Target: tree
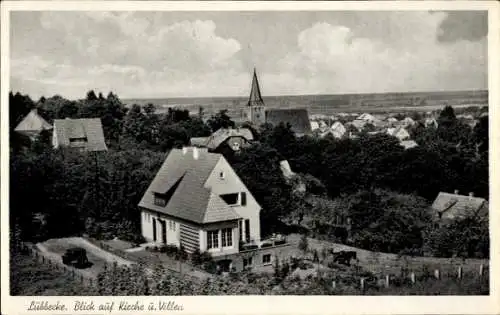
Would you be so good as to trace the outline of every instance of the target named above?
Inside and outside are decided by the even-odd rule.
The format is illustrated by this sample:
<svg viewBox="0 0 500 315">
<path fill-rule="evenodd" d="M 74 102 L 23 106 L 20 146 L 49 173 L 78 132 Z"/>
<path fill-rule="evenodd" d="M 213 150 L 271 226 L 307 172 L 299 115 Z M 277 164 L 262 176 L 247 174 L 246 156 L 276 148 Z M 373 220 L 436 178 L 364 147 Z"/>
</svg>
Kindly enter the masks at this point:
<svg viewBox="0 0 500 315">
<path fill-rule="evenodd" d="M 291 157 L 295 156 L 294 151 L 297 147 L 296 142 L 296 138 L 294 133 L 291 129 L 291 125 L 289 124 L 280 123 L 276 126 L 268 125 L 270 124 L 265 125 L 260 134 L 260 141 L 270 147 L 274 148 L 286 159 L 293 158 Z"/>
<path fill-rule="evenodd" d="M 18 92 L 14 94 L 11 91 L 9 94 L 9 122 L 10 130 L 14 130 L 14 129 L 30 111 L 32 109 L 35 107 L 35 103 L 32 100 L 28 95 L 23 95 Z"/>
<path fill-rule="evenodd" d="M 94 91 L 93 90 L 89 90 L 86 95 L 86 100 L 89 101 L 93 101 L 98 100 L 98 99 Z"/>
<path fill-rule="evenodd" d="M 370 250 L 397 253 L 404 249 L 421 248 L 423 243 L 423 230 L 429 223 L 431 218 L 427 211 L 428 205 L 424 199 L 409 195 L 397 194 L 392 192 L 377 189 L 372 191 L 361 191 L 358 193 L 346 196 L 338 200 L 339 207 L 344 209 L 351 220 L 351 237 L 355 246 Z"/>
<path fill-rule="evenodd" d="M 279 164 L 280 159 L 278 152 L 274 149 L 262 144 L 257 144 L 249 148 L 245 148 L 241 150 L 240 154 L 228 157 L 228 161 L 241 179 L 245 184 L 262 207 L 261 216 L 261 224 L 262 234 L 275 232 L 279 224 L 279 219 L 286 215 L 290 210 L 295 208 L 292 196 L 292 188 L 285 180 L 282 175 Z"/>
<path fill-rule="evenodd" d="M 302 235 L 299 242 L 298 246 L 299 250 L 300 250 L 305 254 L 307 253 L 309 249 L 309 245 L 307 236 L 306 234 L 302 234 Z"/>
<path fill-rule="evenodd" d="M 440 113 L 438 120 L 439 127 L 440 126 L 442 126 L 447 128 L 455 124 L 457 121 L 453 107 L 452 107 L 448 105 L 444 107 L 444 108 Z"/>
<path fill-rule="evenodd" d="M 211 129 L 214 132 L 220 129 L 221 128 L 234 128 L 235 124 L 228 115 L 226 110 L 222 110 L 217 113 L 211 116 L 211 117 L 207 122 L 208 125 Z"/>
<path fill-rule="evenodd" d="M 446 222 L 437 226 L 429 225 L 425 232 L 425 239 L 424 250 L 430 255 L 440 257 L 484 258 L 489 258 L 489 229 L 487 220 L 478 220 L 472 217 L 465 217 L 467 218 L 457 219 L 451 222 Z"/>
<path fill-rule="evenodd" d="M 475 143 L 478 145 L 478 149 L 482 152 L 487 152 L 488 150 L 489 144 L 489 121 L 488 116 L 483 116 L 485 117 L 481 117 L 476 125 L 473 130 Z"/>
</svg>

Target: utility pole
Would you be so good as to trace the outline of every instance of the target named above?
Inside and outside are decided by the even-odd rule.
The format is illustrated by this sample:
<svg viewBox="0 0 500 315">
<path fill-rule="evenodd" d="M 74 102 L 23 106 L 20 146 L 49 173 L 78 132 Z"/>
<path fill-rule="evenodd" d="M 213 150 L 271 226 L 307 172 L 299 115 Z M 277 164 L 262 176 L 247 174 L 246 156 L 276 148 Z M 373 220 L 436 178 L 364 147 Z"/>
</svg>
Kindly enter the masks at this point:
<svg viewBox="0 0 500 315">
<path fill-rule="evenodd" d="M 96 208 L 95 210 L 97 215 L 97 210 L 100 218 L 101 213 L 100 204 L 100 200 L 98 196 L 99 192 L 99 178 L 98 159 L 98 151 L 94 151 L 95 163 L 95 170 L 94 189 L 94 204 Z"/>
</svg>

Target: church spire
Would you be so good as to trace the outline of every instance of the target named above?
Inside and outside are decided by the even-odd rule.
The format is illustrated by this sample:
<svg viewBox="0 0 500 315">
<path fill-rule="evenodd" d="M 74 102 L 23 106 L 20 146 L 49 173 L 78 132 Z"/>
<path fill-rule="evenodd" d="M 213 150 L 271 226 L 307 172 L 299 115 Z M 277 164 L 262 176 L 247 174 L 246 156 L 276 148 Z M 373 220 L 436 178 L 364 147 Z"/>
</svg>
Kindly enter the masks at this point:
<svg viewBox="0 0 500 315">
<path fill-rule="evenodd" d="M 252 81 L 251 90 L 248 103 L 248 106 L 264 106 L 264 103 L 261 94 L 257 76 L 255 67 L 254 69 L 253 77 Z"/>
</svg>

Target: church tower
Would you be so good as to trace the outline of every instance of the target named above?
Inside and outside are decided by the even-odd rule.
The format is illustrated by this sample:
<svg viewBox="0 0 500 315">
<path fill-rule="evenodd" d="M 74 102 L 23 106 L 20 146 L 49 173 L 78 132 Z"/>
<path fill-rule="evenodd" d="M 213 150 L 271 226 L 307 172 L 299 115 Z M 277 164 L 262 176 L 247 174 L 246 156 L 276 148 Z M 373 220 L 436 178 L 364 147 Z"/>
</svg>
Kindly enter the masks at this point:
<svg viewBox="0 0 500 315">
<path fill-rule="evenodd" d="M 258 127 L 266 122 L 266 118 L 265 105 L 262 98 L 258 81 L 255 67 L 254 70 L 251 88 L 249 99 L 246 107 L 244 110 L 244 119 L 250 122 Z"/>
</svg>

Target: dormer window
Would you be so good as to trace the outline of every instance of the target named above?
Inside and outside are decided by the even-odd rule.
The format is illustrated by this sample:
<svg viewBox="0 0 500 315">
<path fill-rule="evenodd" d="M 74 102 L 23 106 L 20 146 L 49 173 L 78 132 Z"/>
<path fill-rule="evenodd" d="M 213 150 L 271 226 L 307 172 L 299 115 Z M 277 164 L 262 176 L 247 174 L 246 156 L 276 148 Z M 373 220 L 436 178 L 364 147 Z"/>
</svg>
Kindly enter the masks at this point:
<svg viewBox="0 0 500 315">
<path fill-rule="evenodd" d="M 163 196 L 158 194 L 154 194 L 154 205 L 164 207 L 166 206 L 166 198 Z"/>
<path fill-rule="evenodd" d="M 233 206 L 239 205 L 238 200 L 238 193 L 233 193 L 231 194 L 224 194 L 219 196 L 228 204 L 228 205 Z"/>
<path fill-rule="evenodd" d="M 87 142 L 87 137 L 81 137 L 77 138 L 70 138 L 69 141 L 72 142 Z"/>
<path fill-rule="evenodd" d="M 80 137 L 76 138 L 69 138 L 70 145 L 73 146 L 80 146 L 84 145 L 88 142 L 87 137 Z"/>
<path fill-rule="evenodd" d="M 240 149 L 240 143 L 238 142 L 234 142 L 232 146 L 233 150 L 235 151 L 239 151 Z"/>
</svg>

